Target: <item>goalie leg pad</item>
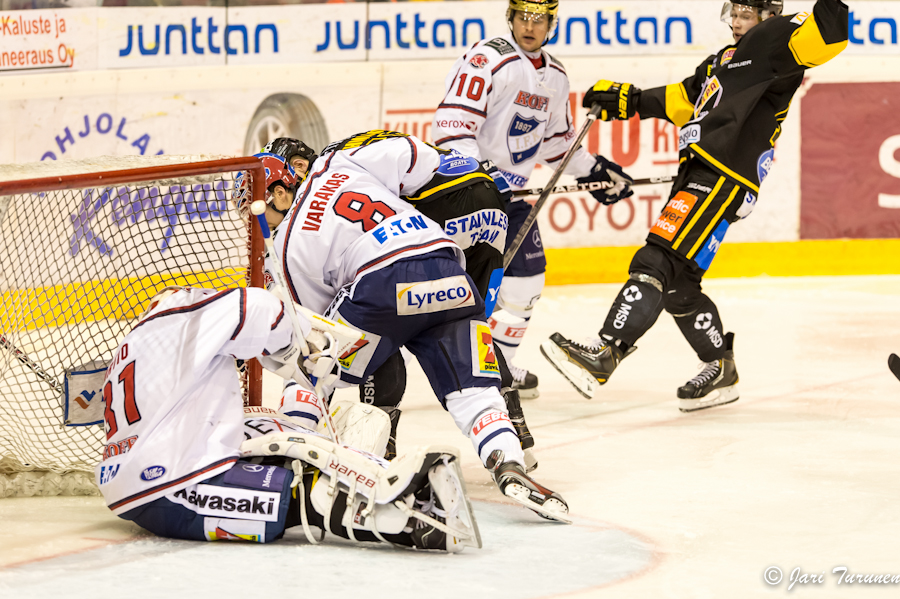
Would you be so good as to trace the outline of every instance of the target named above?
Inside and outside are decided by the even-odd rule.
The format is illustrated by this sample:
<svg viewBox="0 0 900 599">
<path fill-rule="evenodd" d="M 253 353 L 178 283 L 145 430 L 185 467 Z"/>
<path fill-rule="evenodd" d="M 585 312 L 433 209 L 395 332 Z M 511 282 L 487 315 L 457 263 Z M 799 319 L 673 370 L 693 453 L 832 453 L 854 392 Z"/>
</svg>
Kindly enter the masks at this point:
<svg viewBox="0 0 900 599">
<path fill-rule="evenodd" d="M 384 457 L 391 431 L 391 420 L 387 413 L 380 408 L 360 403 L 354 400 L 338 400 L 331 402 L 330 409 L 336 432 L 341 444 L 368 452 L 379 457 Z"/>
</svg>

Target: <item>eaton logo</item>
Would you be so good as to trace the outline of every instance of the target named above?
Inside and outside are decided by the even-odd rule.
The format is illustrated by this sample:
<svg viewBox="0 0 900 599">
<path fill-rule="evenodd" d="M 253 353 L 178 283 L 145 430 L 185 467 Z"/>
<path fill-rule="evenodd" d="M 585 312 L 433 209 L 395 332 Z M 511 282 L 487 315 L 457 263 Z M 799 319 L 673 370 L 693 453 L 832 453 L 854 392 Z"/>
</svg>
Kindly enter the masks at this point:
<svg viewBox="0 0 900 599">
<path fill-rule="evenodd" d="M 180 52 L 183 56 L 190 53 L 201 55 L 208 53 L 233 55 L 250 53 L 250 40 L 253 40 L 253 54 L 259 54 L 263 43 L 268 42 L 272 53 L 278 53 L 278 27 L 272 23 L 262 23 L 255 26 L 252 36 L 246 25 L 239 24 L 217 25 L 213 17 L 208 17 L 206 24 L 194 16 L 188 25 L 179 23 L 163 25 L 141 25 L 127 25 L 126 45 L 118 51 L 118 57 L 126 57 L 133 53 L 148 56 L 158 55 L 163 48 L 163 54 L 168 55 Z"/>
</svg>

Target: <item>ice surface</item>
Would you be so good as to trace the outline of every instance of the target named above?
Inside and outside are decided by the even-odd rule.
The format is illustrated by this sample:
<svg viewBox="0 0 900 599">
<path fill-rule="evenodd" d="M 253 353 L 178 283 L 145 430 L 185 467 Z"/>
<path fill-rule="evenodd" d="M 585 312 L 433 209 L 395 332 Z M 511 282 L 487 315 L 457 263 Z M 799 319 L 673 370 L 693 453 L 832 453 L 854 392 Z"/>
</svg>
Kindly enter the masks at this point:
<svg viewBox="0 0 900 599">
<path fill-rule="evenodd" d="M 486 548 L 449 556 L 353 547 L 343 542 L 310 547 L 298 532 L 273 545 L 177 542 L 153 538 L 109 513 L 98 498 L 0 499 L 0 597 L 97 597 L 116 592 L 135 597 L 228 597 L 273 596 L 399 598 L 414 597 L 583 597 L 648 598 L 785 596 L 792 569 L 825 576 L 823 585 L 795 586 L 792 593 L 810 597 L 895 596 L 900 585 L 839 585 L 832 568 L 845 565 L 852 573 L 900 575 L 900 475 L 900 384 L 887 368 L 887 355 L 900 351 L 900 276 L 875 277 L 711 279 L 703 288 L 716 301 L 727 330 L 733 331 L 742 398 L 733 404 L 691 414 L 679 413 L 674 390 L 697 372 L 698 360 L 666 313 L 590 402 L 580 397 L 539 355 L 538 344 L 555 330 L 576 338 L 595 334 L 619 286 L 615 285 L 551 287 L 539 303 L 517 362 L 540 376 L 541 398 L 523 402 L 540 463 L 534 478 L 566 497 L 576 524 L 569 527 L 548 523 L 505 500 L 493 486 L 470 445 L 435 400 L 421 371 L 412 366 L 399 432 L 400 448 L 429 443 L 457 445 Z M 763 572 L 772 565 L 783 569 L 785 580 L 774 587 L 763 582 Z"/>
</svg>

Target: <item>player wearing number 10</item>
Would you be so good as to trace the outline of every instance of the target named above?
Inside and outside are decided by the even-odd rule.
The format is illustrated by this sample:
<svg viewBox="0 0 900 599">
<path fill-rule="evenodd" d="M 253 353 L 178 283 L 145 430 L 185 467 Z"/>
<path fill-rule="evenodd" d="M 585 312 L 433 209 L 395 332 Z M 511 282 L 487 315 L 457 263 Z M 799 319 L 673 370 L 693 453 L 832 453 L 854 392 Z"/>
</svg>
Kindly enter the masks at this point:
<svg viewBox="0 0 900 599">
<path fill-rule="evenodd" d="M 557 168 L 575 137 L 569 102 L 569 81 L 563 64 L 541 48 L 556 32 L 559 0 L 510 0 L 506 14 L 510 34 L 480 41 L 455 62 L 445 81 L 446 94 L 434 115 L 432 136 L 436 145 L 480 160 L 492 160 L 513 189 L 523 189 L 538 163 Z M 546 262 L 539 230 L 536 222 L 505 272 L 498 299 L 498 310 L 490 320 L 495 340 L 502 349 L 522 399 L 538 397 L 538 381 L 534 374 L 512 364 L 543 288 Z M 611 204 L 632 194 L 629 187 L 631 179 L 615 164 L 578 147 L 565 172 L 577 177 L 579 182 L 614 181 L 615 188 L 590 192 L 599 202 Z M 511 244 L 530 212 L 530 205 L 521 198 L 508 204 L 509 228 L 507 244 Z"/>
</svg>

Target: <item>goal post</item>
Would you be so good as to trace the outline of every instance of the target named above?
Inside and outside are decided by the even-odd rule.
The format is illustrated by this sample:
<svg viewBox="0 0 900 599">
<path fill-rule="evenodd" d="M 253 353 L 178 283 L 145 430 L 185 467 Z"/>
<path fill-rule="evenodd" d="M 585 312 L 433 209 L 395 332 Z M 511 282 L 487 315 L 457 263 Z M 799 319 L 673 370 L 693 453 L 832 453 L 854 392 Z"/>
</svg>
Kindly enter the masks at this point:
<svg viewBox="0 0 900 599">
<path fill-rule="evenodd" d="M 196 157 L 102 157 L 86 161 L 0 166 L 0 497 L 15 495 L 93 494 L 93 468 L 101 458 L 104 442 L 102 394 L 98 386 L 115 349 L 159 288 L 169 285 L 208 287 L 264 286 L 264 242 L 256 219 L 242 220 L 231 198 L 237 180 L 247 176 L 252 198 L 265 198 L 265 168 L 255 157 L 207 160 Z M 259 362 L 236 363 L 248 405 L 261 404 L 262 374 Z"/>
</svg>

